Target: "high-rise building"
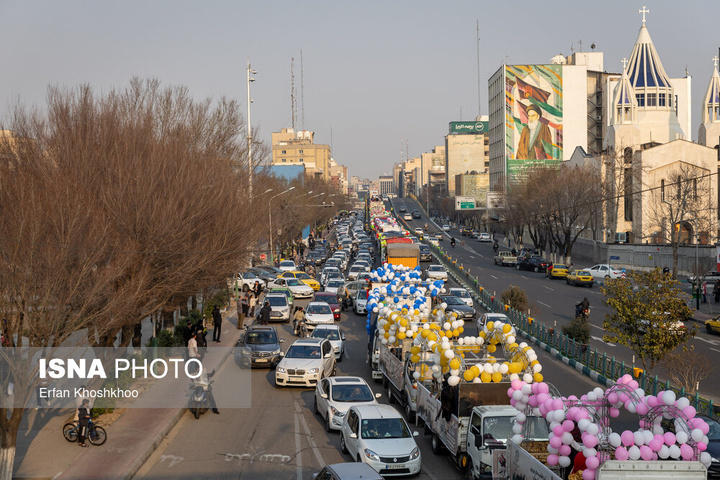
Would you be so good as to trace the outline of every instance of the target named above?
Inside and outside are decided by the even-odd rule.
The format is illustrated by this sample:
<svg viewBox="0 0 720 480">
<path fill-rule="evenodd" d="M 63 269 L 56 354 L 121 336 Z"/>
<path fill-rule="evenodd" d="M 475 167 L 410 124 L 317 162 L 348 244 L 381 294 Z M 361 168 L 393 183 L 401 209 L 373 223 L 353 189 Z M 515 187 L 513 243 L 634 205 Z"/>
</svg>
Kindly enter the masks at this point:
<svg viewBox="0 0 720 480">
<path fill-rule="evenodd" d="M 291 128 L 284 128 L 279 132 L 272 132 L 272 165 L 303 165 L 307 175 L 324 180 L 329 182 L 331 175 L 331 154 L 330 145 L 314 144 L 314 132 L 305 130 L 297 131 Z"/>
<path fill-rule="evenodd" d="M 472 172 L 476 175 L 489 175 L 489 124 L 487 115 L 470 122 L 450 122 L 448 134 L 445 138 L 445 187 L 448 196 L 452 197 L 456 196 L 456 176 Z"/>
</svg>

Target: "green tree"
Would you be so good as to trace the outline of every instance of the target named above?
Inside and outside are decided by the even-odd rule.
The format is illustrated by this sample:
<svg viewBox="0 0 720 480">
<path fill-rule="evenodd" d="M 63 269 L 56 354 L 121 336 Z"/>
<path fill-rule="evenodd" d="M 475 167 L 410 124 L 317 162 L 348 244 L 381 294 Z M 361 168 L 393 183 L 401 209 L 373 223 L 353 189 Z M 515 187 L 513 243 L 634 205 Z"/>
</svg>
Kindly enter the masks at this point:
<svg viewBox="0 0 720 480">
<path fill-rule="evenodd" d="M 624 345 L 631 349 L 640 360 L 646 373 L 650 373 L 657 364 L 667 355 L 695 335 L 694 329 L 680 328 L 678 323 L 691 317 L 691 311 L 687 305 L 685 296 L 679 287 L 679 283 L 656 268 L 649 272 L 631 272 L 628 277 L 607 281 L 601 290 L 606 297 L 605 303 L 613 309 L 614 313 L 606 315 L 603 326 L 607 333 L 603 337 L 605 341 Z"/>
</svg>

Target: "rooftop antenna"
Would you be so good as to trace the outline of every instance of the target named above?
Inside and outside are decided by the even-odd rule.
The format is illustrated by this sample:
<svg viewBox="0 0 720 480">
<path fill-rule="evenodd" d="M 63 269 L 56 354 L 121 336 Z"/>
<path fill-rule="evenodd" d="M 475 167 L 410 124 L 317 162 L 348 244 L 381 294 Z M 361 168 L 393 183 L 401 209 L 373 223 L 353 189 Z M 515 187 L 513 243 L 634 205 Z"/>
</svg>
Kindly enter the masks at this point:
<svg viewBox="0 0 720 480">
<path fill-rule="evenodd" d="M 300 52 L 300 56 L 301 78 L 301 89 L 300 96 L 301 118 L 301 129 L 305 130 L 304 107 L 304 81 L 303 58 L 303 54 L 301 49 Z"/>
<path fill-rule="evenodd" d="M 294 57 L 291 57 L 291 124 L 293 131 L 295 131 L 296 123 L 296 100 L 294 78 Z"/>
<path fill-rule="evenodd" d="M 583 50 L 582 45 L 582 41 L 581 39 L 577 42 L 579 42 L 579 51 L 582 52 Z"/>
<path fill-rule="evenodd" d="M 479 23 L 476 18 L 476 39 L 477 61 L 477 69 L 478 91 L 478 117 L 481 116 L 481 90 L 480 67 L 480 60 L 479 37 Z"/>
</svg>

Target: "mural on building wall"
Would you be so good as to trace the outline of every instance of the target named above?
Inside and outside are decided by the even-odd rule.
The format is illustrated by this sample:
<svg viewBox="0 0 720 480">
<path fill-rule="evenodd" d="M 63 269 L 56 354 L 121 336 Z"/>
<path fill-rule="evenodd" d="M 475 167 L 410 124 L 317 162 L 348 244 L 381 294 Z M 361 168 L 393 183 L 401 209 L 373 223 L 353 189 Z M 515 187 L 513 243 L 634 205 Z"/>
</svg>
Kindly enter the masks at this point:
<svg viewBox="0 0 720 480">
<path fill-rule="evenodd" d="M 505 97 L 506 101 L 506 141 L 507 175 L 511 183 L 520 179 L 525 170 L 534 166 L 553 164 L 563 160 L 563 130 L 562 126 L 563 114 L 562 65 L 514 65 L 506 67 Z"/>
</svg>

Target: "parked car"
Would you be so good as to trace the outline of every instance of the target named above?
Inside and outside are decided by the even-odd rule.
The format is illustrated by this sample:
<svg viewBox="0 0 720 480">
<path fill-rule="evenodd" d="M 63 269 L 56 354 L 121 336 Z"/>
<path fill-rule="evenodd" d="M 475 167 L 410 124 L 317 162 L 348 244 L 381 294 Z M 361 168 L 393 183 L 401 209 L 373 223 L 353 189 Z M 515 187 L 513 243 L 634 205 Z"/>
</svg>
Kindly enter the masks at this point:
<svg viewBox="0 0 720 480">
<path fill-rule="evenodd" d="M 477 325 L 478 331 L 482 331 L 488 322 L 500 322 L 509 324 L 513 324 L 512 323 L 508 316 L 504 314 L 498 313 L 483 313 L 477 320 Z"/>
<path fill-rule="evenodd" d="M 339 326 L 335 325 L 318 325 L 313 331 L 311 337 L 314 338 L 326 338 L 331 342 L 337 361 L 340 362 L 344 354 L 344 350 L 345 334 Z"/>
<path fill-rule="evenodd" d="M 286 296 L 291 310 L 292 311 L 294 304 L 294 296 L 292 292 L 289 288 L 285 287 L 274 287 L 266 290 L 265 293 L 266 295 L 275 294 L 281 294 Z"/>
<path fill-rule="evenodd" d="M 357 405 L 350 408 L 344 418 L 341 430 L 340 448 L 343 453 L 349 454 L 353 461 L 366 463 L 385 476 L 405 475 L 417 475 L 421 469 L 421 454 L 414 437 L 419 435 L 419 432 L 412 432 L 401 414 L 391 405 L 378 404 L 376 405 Z"/>
<path fill-rule="evenodd" d="M 625 274 L 620 270 L 613 267 L 607 264 L 598 264 L 588 269 L 591 274 L 596 281 L 605 281 L 606 279 L 610 279 L 625 278 Z"/>
<path fill-rule="evenodd" d="M 450 288 L 448 292 L 451 295 L 455 296 L 459 298 L 466 304 L 471 307 L 475 305 L 472 297 L 468 290 L 464 288 Z"/>
<path fill-rule="evenodd" d="M 310 302 L 307 306 L 305 310 L 306 327 L 308 331 L 312 331 L 317 325 L 328 324 L 334 324 L 334 317 L 331 307 L 325 302 Z"/>
<path fill-rule="evenodd" d="M 709 282 L 714 283 L 715 280 L 720 279 L 720 272 L 716 271 L 707 271 L 701 278 Z M 694 282 L 696 277 L 694 276 L 689 276 L 686 281 L 690 283 Z"/>
<path fill-rule="evenodd" d="M 263 289 L 266 285 L 266 281 L 262 279 L 259 275 L 252 271 L 245 271 L 237 274 L 235 278 L 235 287 L 244 291 L 251 290 L 257 280 Z"/>
<path fill-rule="evenodd" d="M 517 256 L 512 254 L 512 252 L 506 250 L 504 251 L 499 251 L 493 258 L 495 265 L 510 266 L 517 264 Z"/>
<path fill-rule="evenodd" d="M 517 270 L 525 270 L 537 272 L 545 272 L 550 263 L 542 257 L 532 257 L 525 257 L 518 260 L 515 266 Z"/>
<path fill-rule="evenodd" d="M 270 317 L 270 321 L 280 321 L 285 323 L 289 322 L 291 314 L 291 304 L 286 295 L 282 293 L 274 293 L 265 295 L 264 300 L 265 301 L 269 302 L 271 308 Z M 261 309 L 256 307 L 256 317 L 259 317 Z"/>
<path fill-rule="evenodd" d="M 317 292 L 315 295 L 314 302 L 323 302 L 329 305 L 333 313 L 334 321 L 339 321 L 341 312 L 340 307 L 340 302 L 336 293 L 328 292 Z"/>
<path fill-rule="evenodd" d="M 241 366 L 246 368 L 263 367 L 268 367 L 273 368 L 279 363 L 282 357 L 281 345 L 285 340 L 279 339 L 276 328 L 269 325 L 252 325 L 246 328 L 245 334 L 237 341 L 234 356 L 235 361 Z"/>
<path fill-rule="evenodd" d="M 382 394 L 374 394 L 364 379 L 360 377 L 341 376 L 326 378 L 319 382 L 315 390 L 314 401 L 314 411 L 325 420 L 326 431 L 341 430 L 344 417 L 350 407 L 357 405 L 372 404 L 378 404 L 377 400 Z"/>
<path fill-rule="evenodd" d="M 449 225 L 445 224 L 443 225 L 442 226 L 442 230 L 445 232 L 449 232 L 451 228 L 450 227 Z"/>
<path fill-rule="evenodd" d="M 336 371 L 336 362 L 330 341 L 322 338 L 303 338 L 297 340 L 290 346 L 282 359 L 277 366 L 275 372 L 275 386 L 288 386 L 292 385 L 313 387 L 323 378 L 334 375 Z"/>
<path fill-rule="evenodd" d="M 281 261 L 279 265 L 279 269 L 285 272 L 293 271 L 297 270 L 297 267 L 294 261 L 290 260 L 283 260 L 285 261 Z"/>
<path fill-rule="evenodd" d="M 486 232 L 480 232 L 477 237 L 478 241 L 481 242 L 490 242 L 492 241 L 491 234 Z"/>
<path fill-rule="evenodd" d="M 296 298 L 311 298 L 314 292 L 313 288 L 296 278 L 287 278 L 279 277 L 269 283 L 267 288 L 287 288 L 292 292 L 292 296 Z"/>
<path fill-rule="evenodd" d="M 458 319 L 469 320 L 475 320 L 476 312 L 473 307 L 469 306 L 460 298 L 453 295 L 441 295 L 439 298 L 442 303 L 446 305 L 445 312 L 456 312 Z"/>
<path fill-rule="evenodd" d="M 546 269 L 546 277 L 551 279 L 556 278 L 566 278 L 569 272 L 569 268 L 566 264 L 556 263 Z"/>
<path fill-rule="evenodd" d="M 720 333 L 720 316 L 717 316 L 713 318 L 705 321 L 705 326 L 707 334 Z"/>
<path fill-rule="evenodd" d="M 573 270 L 568 274 L 566 278 L 566 282 L 568 285 L 579 286 L 587 286 L 592 288 L 594 281 L 594 279 L 589 271 L 585 270 Z"/>
<path fill-rule="evenodd" d="M 408 221 L 412 221 L 412 215 L 409 213 L 405 213 L 403 216 L 403 220 Z"/>
<path fill-rule="evenodd" d="M 429 279 L 438 280 L 436 279 L 447 280 L 448 278 L 448 273 L 443 265 L 429 265 L 426 271 L 426 277 Z"/>
</svg>

